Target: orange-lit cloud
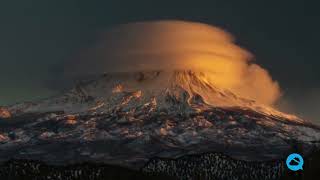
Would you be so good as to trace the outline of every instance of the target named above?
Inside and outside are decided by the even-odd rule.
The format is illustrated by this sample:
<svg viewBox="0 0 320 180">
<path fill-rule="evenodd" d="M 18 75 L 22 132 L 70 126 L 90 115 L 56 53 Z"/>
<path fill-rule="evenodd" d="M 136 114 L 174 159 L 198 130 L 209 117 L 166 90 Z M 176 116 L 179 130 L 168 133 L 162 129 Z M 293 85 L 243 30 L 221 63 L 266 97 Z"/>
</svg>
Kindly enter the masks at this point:
<svg viewBox="0 0 320 180">
<path fill-rule="evenodd" d="M 181 70 L 188 69 L 206 72 L 214 84 L 221 88 L 229 89 L 240 96 L 252 99 L 258 102 L 270 105 L 274 103 L 280 95 L 279 87 L 277 82 L 273 81 L 268 72 L 258 65 L 250 61 L 252 55 L 248 52 L 235 44 L 235 40 L 232 35 L 219 28 L 205 24 L 180 21 L 155 21 L 151 22 L 132 23 L 118 26 L 104 33 L 99 39 L 96 45 L 81 56 L 68 72 L 72 72 L 72 75 L 94 74 L 106 72 L 119 72 L 136 71 L 159 70 Z"/>
</svg>

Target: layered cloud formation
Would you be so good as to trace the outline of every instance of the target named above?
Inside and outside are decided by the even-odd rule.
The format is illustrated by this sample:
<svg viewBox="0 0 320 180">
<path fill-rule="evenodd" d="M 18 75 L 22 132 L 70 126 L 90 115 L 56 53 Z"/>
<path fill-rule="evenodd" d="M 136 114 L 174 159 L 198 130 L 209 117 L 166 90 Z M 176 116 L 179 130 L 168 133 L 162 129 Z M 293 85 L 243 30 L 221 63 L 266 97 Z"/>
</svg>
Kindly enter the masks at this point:
<svg viewBox="0 0 320 180">
<path fill-rule="evenodd" d="M 159 70 L 163 71 L 182 70 L 190 70 L 206 72 L 214 84 L 220 88 L 229 89 L 240 96 L 251 99 L 264 104 L 271 105 L 280 97 L 280 90 L 277 82 L 273 81 L 268 72 L 250 59 L 254 56 L 234 43 L 236 42 L 232 35 L 219 28 L 205 24 L 181 21 L 154 21 L 150 22 L 132 23 L 118 26 L 102 34 L 99 38 L 95 46 L 83 52 L 79 57 L 74 59 L 67 63 L 66 68 L 66 73 L 67 77 L 74 77 L 91 75 L 112 72 L 129 72 Z"/>
</svg>

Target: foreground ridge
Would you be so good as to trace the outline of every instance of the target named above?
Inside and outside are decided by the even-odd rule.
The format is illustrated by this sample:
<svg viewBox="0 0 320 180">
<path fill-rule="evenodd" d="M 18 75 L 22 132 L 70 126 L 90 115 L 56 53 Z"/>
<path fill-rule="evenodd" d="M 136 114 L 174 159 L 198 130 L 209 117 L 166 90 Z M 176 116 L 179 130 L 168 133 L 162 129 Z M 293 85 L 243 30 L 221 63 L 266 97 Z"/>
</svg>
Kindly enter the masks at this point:
<svg viewBox="0 0 320 180">
<path fill-rule="evenodd" d="M 45 180 L 55 179 L 58 180 L 80 180 L 84 179 L 89 180 L 107 180 L 111 179 L 128 180 L 137 179 L 141 180 L 145 179 L 152 180 L 169 179 L 167 180 L 184 179 L 188 180 L 199 179 L 205 180 L 216 179 L 232 180 L 237 179 L 255 180 L 258 179 L 278 179 L 283 180 L 290 179 L 305 180 L 314 179 L 320 170 L 318 164 L 320 160 L 320 153 L 317 151 L 305 157 L 305 163 L 303 172 L 291 172 L 286 169 L 285 164 L 285 160 L 278 160 L 262 162 L 250 162 L 233 159 L 221 153 L 206 153 L 198 155 L 187 155 L 177 159 L 155 158 L 151 159 L 144 167 L 138 170 L 132 170 L 118 166 L 99 163 L 86 163 L 63 165 L 49 165 L 40 161 L 28 160 L 11 160 L 0 164 L 0 178 L 4 180 L 11 179 L 17 179 L 34 180 L 38 179 Z"/>
<path fill-rule="evenodd" d="M 176 159 L 161 159 L 157 158 L 150 160 L 141 170 L 132 170 L 122 167 L 103 164 L 89 163 L 76 164 L 63 166 L 47 165 L 39 161 L 21 160 L 12 160 L 0 165 L 0 178 L 3 179 L 13 178 L 34 179 L 70 179 L 68 180 L 85 179 L 89 180 L 94 179 L 158 179 L 162 178 L 171 179 L 184 179 L 188 180 L 199 179 L 209 180 L 214 179 L 226 179 L 230 180 L 235 179 L 243 180 L 258 179 L 278 179 L 285 174 L 284 163 L 280 161 L 260 162 L 250 162 L 235 160 L 219 153 L 207 153 L 209 154 L 195 155 L 189 155 Z"/>
</svg>

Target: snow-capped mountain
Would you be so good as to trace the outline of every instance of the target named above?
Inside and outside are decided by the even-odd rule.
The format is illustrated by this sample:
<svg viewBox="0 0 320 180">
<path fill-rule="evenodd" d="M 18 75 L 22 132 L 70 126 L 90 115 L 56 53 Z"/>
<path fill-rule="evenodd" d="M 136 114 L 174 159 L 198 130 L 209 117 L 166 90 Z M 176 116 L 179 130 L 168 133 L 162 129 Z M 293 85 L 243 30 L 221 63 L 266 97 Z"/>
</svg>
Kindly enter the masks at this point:
<svg viewBox="0 0 320 180">
<path fill-rule="evenodd" d="M 34 159 L 52 163 L 67 163 L 87 161 L 101 162 L 126 166 L 134 169 L 142 167 L 152 157 L 176 158 L 190 154 L 197 154 L 209 152 L 222 152 L 236 159 L 260 161 L 283 158 L 290 152 L 296 149 L 302 149 L 306 153 L 317 147 L 320 139 L 320 128 L 305 120 L 278 111 L 272 108 L 238 96 L 235 92 L 216 87 L 213 82 L 208 80 L 205 73 L 190 71 L 175 71 L 171 72 L 158 71 L 121 73 L 105 74 L 92 80 L 81 82 L 69 91 L 61 95 L 36 102 L 18 104 L 1 109 L 9 115 L 0 119 L 0 160 L 4 161 L 11 158 Z"/>
</svg>

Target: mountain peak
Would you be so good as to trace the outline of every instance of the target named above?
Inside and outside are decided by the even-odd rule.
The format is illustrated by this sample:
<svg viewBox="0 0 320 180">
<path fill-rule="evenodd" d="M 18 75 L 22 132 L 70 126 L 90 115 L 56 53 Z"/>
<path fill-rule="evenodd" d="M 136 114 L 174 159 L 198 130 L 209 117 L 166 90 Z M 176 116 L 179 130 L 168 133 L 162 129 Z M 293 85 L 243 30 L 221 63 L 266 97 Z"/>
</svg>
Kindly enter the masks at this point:
<svg viewBox="0 0 320 180">
<path fill-rule="evenodd" d="M 276 158 L 283 158 L 284 154 L 292 151 L 294 141 L 302 144 L 305 152 L 311 151 L 314 146 L 313 142 L 318 140 L 320 135 L 319 128 L 292 115 L 282 113 L 272 108 L 241 97 L 226 89 L 219 88 L 207 77 L 206 73 L 191 71 L 175 71 L 171 72 L 159 71 L 153 72 L 134 72 L 105 74 L 91 80 L 79 83 L 66 93 L 37 102 L 22 103 L 7 107 L 5 112 L 10 112 L 13 123 L 1 121 L 5 126 L 0 133 L 0 142 L 7 144 L 0 147 L 1 152 L 0 161 L 9 158 L 28 158 L 39 159 L 49 162 L 100 161 L 132 167 L 146 163 L 152 157 L 163 157 L 174 158 L 189 154 L 196 154 L 214 151 L 223 152 L 238 159 L 255 160 L 268 160 Z M 46 144 L 50 144 L 50 149 Z"/>
<path fill-rule="evenodd" d="M 75 112 L 80 113 L 93 108 L 105 112 L 119 108 L 132 108 L 141 106 L 149 103 L 153 100 L 157 102 L 157 109 L 169 108 L 173 106 L 181 105 L 182 109 L 184 113 L 195 110 L 199 111 L 215 107 L 235 107 L 243 109 L 249 109 L 263 114 L 270 115 L 298 122 L 306 122 L 293 115 L 289 115 L 278 111 L 268 106 L 256 102 L 252 100 L 241 97 L 230 90 L 217 87 L 214 82 L 209 78 L 205 72 L 188 70 L 177 70 L 175 71 L 158 71 L 111 73 L 102 75 L 93 79 L 79 82 L 69 91 L 65 94 L 34 103 L 24 103 L 15 105 L 10 107 L 10 112 L 23 112 L 46 111 L 58 111 Z"/>
</svg>

